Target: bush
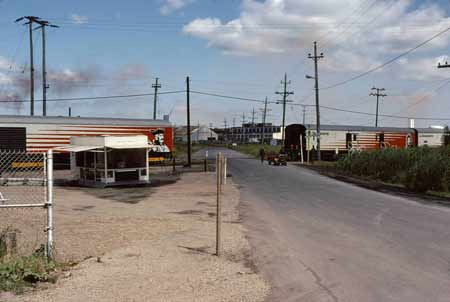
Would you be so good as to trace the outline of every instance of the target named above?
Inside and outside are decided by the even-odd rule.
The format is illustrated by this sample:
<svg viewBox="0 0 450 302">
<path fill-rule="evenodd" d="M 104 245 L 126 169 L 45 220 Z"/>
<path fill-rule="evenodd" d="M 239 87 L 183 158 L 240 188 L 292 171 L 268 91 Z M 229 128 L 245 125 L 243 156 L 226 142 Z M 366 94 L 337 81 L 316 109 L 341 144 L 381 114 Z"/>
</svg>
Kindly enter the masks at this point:
<svg viewBox="0 0 450 302">
<path fill-rule="evenodd" d="M 56 267 L 56 263 L 52 261 L 47 261 L 44 255 L 36 253 L 30 256 L 5 260 L 0 263 L 0 291 L 12 291 L 16 293 L 22 293 L 25 287 L 30 286 L 38 282 L 55 282 L 56 278 L 50 274 Z"/>
<path fill-rule="evenodd" d="M 409 189 L 418 192 L 425 192 L 429 190 L 442 191 L 449 191 L 450 187 L 450 148 L 440 148 L 434 149 L 426 147 L 403 149 L 384 149 L 369 151 L 353 152 L 339 159 L 336 166 L 340 170 L 355 175 L 371 177 L 378 180 L 394 183 L 398 183 L 403 185 Z"/>
</svg>

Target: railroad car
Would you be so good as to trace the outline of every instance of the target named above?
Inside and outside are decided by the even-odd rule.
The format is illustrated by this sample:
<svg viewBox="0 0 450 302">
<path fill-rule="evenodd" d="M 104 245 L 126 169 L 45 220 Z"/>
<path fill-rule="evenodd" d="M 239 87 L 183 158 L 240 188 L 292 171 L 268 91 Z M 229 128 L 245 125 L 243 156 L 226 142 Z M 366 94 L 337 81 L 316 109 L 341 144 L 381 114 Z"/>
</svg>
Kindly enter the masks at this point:
<svg viewBox="0 0 450 302">
<path fill-rule="evenodd" d="M 418 145 L 418 130 L 411 128 L 379 127 L 353 126 L 349 125 L 321 125 L 321 154 L 323 159 L 329 160 L 335 158 L 337 154 L 347 153 L 352 150 L 371 150 L 385 148 L 403 148 L 414 147 Z M 286 127 L 285 142 L 285 148 L 290 160 L 294 160 L 299 159 L 301 146 L 303 146 L 304 153 L 317 150 L 317 142 L 316 125 L 307 125 L 293 124 Z M 313 151 L 312 155 L 316 155 Z"/>
<path fill-rule="evenodd" d="M 131 135 L 144 134 L 155 147 L 150 152 L 149 161 L 158 161 L 170 156 L 173 146 L 173 129 L 170 123 L 164 120 L 131 119 L 115 118 L 62 117 L 18 116 L 3 116 L 0 116 L 0 150 L 18 150 L 32 152 L 44 152 L 55 147 L 69 144 L 72 136 L 126 135 Z M 70 166 L 69 154 L 55 152 L 55 167 L 61 168 Z"/>
</svg>

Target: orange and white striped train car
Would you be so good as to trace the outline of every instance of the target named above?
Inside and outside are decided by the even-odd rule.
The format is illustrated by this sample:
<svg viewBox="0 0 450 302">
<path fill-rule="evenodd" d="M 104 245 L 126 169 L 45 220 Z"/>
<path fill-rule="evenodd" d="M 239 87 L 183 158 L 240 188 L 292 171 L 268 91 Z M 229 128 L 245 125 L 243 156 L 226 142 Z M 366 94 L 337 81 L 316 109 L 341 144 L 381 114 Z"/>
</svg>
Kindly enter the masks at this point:
<svg viewBox="0 0 450 302">
<path fill-rule="evenodd" d="M 376 127 L 345 125 L 321 125 L 321 153 L 323 157 L 331 159 L 335 154 L 346 153 L 353 150 L 370 150 L 386 148 L 402 148 L 415 147 L 421 145 L 437 146 L 442 145 L 444 132 L 443 130 L 425 129 L 404 128 L 390 127 Z M 293 124 L 286 127 L 286 144 L 285 148 L 296 157 L 300 146 L 300 138 L 302 138 L 302 144 L 305 151 L 310 151 L 317 150 L 317 140 L 316 125 L 311 124 L 307 125 Z"/>
<path fill-rule="evenodd" d="M 173 151 L 173 128 L 169 121 L 161 120 L 113 118 L 65 117 L 20 116 L 0 115 L 0 150 L 25 150 L 29 152 L 44 152 L 55 147 L 69 144 L 72 136 L 126 135 L 134 135 L 143 134 L 148 136 L 149 143 L 153 143 L 155 139 L 155 132 L 159 133 L 157 138 L 161 140 L 163 133 L 163 142 L 169 152 Z"/>
</svg>

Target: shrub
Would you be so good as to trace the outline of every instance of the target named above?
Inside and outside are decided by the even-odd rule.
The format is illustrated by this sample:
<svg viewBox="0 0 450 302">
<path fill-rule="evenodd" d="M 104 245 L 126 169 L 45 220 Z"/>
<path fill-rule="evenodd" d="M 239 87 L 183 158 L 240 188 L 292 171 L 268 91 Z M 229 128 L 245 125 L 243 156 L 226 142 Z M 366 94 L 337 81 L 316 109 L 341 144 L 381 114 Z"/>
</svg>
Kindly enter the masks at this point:
<svg viewBox="0 0 450 302">
<path fill-rule="evenodd" d="M 336 166 L 340 170 L 355 175 L 372 177 L 372 178 L 393 183 L 399 183 L 404 185 L 409 189 L 418 192 L 424 192 L 430 190 L 445 191 L 449 191 L 450 187 L 450 148 L 440 148 L 434 149 L 426 147 L 403 149 L 385 149 L 369 151 L 353 152 L 339 159 Z"/>
<path fill-rule="evenodd" d="M 56 267 L 56 263 L 52 261 L 47 261 L 45 257 L 41 254 L 35 253 L 34 255 L 5 260 L 0 263 L 0 291 L 12 291 L 16 293 L 22 293 L 25 287 L 30 286 L 38 282 L 55 282 L 56 278 L 50 274 Z"/>
</svg>

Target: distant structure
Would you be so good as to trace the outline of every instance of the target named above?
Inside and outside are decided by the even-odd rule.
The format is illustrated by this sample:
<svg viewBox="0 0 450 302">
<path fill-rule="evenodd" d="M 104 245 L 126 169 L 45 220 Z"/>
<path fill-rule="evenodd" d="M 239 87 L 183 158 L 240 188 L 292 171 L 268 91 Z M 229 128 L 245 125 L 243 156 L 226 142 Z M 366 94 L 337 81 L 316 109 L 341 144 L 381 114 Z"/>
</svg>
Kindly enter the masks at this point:
<svg viewBox="0 0 450 302">
<path fill-rule="evenodd" d="M 281 132 L 281 127 L 279 126 L 272 125 L 272 123 L 245 123 L 238 127 L 233 127 L 225 129 L 221 129 L 218 131 L 220 134 L 219 140 L 226 141 L 245 143 L 259 143 L 264 139 L 264 143 L 270 143 L 272 139 L 277 136 L 277 134 Z"/>
<path fill-rule="evenodd" d="M 219 139 L 219 135 L 212 129 L 203 125 L 198 126 L 191 126 L 190 131 L 191 129 L 191 143 L 200 143 L 212 141 L 216 141 Z M 174 137 L 176 142 L 187 142 L 187 127 L 185 126 L 175 127 L 175 133 Z"/>
</svg>

